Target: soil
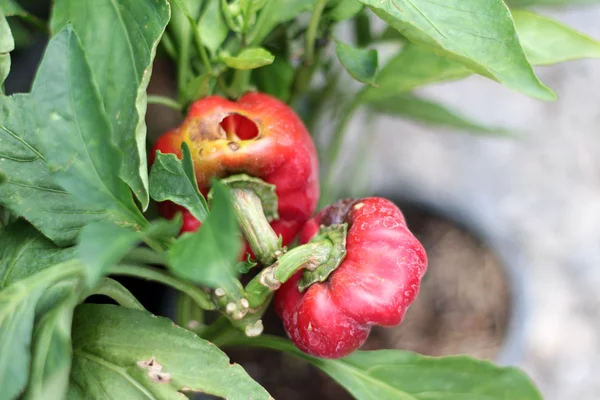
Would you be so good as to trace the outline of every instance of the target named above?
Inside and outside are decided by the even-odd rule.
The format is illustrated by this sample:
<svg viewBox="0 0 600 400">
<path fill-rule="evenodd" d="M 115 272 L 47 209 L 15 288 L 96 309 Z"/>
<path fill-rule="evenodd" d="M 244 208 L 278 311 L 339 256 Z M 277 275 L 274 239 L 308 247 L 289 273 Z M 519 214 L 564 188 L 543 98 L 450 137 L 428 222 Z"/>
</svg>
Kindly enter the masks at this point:
<svg viewBox="0 0 600 400">
<path fill-rule="evenodd" d="M 384 328 L 374 327 L 362 350 L 385 349 L 403 349 L 434 356 L 465 354 L 484 359 L 493 359 L 499 352 L 508 323 L 510 304 L 510 293 L 501 262 L 487 246 L 470 233 L 452 222 L 415 208 L 402 207 L 409 226 L 426 248 L 429 260 L 428 271 L 424 278 L 419 296 L 408 311 L 402 324 L 394 328 Z M 239 363 L 277 399 L 330 399 L 343 400 L 353 398 L 327 376 L 305 362 L 285 354 L 264 350 L 244 349 L 227 351 L 232 360 Z M 266 333 L 284 335 L 279 321 L 271 310 L 265 317 Z"/>
</svg>

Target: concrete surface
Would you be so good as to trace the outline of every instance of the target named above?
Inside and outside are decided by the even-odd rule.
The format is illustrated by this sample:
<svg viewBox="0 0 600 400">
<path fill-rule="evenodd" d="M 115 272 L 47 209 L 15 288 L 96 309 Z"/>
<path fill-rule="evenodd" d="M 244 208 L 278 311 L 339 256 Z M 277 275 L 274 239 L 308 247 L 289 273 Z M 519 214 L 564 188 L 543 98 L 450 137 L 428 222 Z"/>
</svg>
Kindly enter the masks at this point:
<svg viewBox="0 0 600 400">
<path fill-rule="evenodd" d="M 529 296 L 524 352 L 519 363 L 537 383 L 547 400 L 594 400 L 599 398 L 600 340 L 600 142 L 600 93 L 600 60 L 584 60 L 538 69 L 538 76 L 560 96 L 557 102 L 545 103 L 532 100 L 481 77 L 472 77 L 464 81 L 430 87 L 420 91 L 423 95 L 449 105 L 487 124 L 507 126 L 526 133 L 521 140 L 476 137 L 421 126 L 387 117 L 377 118 L 374 129 L 369 131 L 376 149 L 370 174 L 373 191 L 394 189 L 409 198 L 425 200 L 464 214 L 502 250 L 512 266 L 524 274 Z M 540 10 L 600 40 L 600 5 L 566 9 Z M 354 124 L 354 137 L 361 126 Z"/>
</svg>

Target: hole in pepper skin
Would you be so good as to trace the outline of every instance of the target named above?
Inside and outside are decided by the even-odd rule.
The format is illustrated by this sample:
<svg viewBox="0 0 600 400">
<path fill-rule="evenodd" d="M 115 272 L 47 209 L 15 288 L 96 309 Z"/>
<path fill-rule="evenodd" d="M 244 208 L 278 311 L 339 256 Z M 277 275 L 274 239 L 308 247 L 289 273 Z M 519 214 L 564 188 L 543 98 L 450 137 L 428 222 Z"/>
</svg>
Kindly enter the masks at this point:
<svg viewBox="0 0 600 400">
<path fill-rule="evenodd" d="M 232 140 L 236 139 L 243 140 L 249 140 L 257 138 L 259 135 L 259 131 L 257 125 L 251 119 L 239 114 L 235 113 L 227 116 L 219 123 L 226 133 L 228 139 Z"/>
</svg>

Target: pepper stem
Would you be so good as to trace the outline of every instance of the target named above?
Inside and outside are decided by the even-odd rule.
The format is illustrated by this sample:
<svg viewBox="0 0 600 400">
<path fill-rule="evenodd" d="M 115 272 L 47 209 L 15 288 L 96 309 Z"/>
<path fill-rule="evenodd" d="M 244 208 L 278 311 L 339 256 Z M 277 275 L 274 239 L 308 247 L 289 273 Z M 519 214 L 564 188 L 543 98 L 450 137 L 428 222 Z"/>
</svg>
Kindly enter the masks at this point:
<svg viewBox="0 0 600 400">
<path fill-rule="evenodd" d="M 234 209 L 241 228 L 258 261 L 264 265 L 271 265 L 282 252 L 281 240 L 273 230 L 270 225 L 265 215 L 260 197 L 254 191 L 249 189 L 233 188 L 232 191 Z"/>
<path fill-rule="evenodd" d="M 281 284 L 285 282 L 289 279 L 298 271 L 302 269 L 313 270 L 323 264 L 329 259 L 333 246 L 332 242 L 327 239 L 306 243 L 289 251 L 279 258 L 277 262 L 264 270 L 250 281 L 245 289 L 249 304 L 251 309 L 258 307 L 269 299 L 271 293 L 279 288 Z"/>
</svg>

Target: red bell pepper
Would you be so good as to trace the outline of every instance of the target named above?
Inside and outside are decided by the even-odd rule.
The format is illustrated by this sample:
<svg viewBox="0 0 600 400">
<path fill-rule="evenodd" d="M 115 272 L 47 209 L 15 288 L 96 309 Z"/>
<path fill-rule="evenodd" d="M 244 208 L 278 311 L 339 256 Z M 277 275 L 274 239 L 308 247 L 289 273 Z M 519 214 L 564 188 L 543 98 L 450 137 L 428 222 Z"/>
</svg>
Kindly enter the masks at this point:
<svg viewBox="0 0 600 400">
<path fill-rule="evenodd" d="M 298 272 L 275 293 L 275 309 L 282 319 L 286 332 L 296 346 L 303 351 L 312 355 L 328 358 L 338 358 L 349 354 L 360 347 L 368 337 L 372 325 L 394 326 L 400 323 L 407 309 L 417 295 L 421 279 L 426 271 L 427 257 L 423 247 L 410 231 L 400 210 L 391 202 L 382 198 L 367 198 L 359 200 L 342 200 L 324 209 L 306 224 L 300 235 L 301 242 L 306 243 L 318 232 L 320 226 L 347 223 L 346 254 L 337 268 L 330 274 L 325 282 L 315 282 L 302 293 L 297 286 L 304 271 Z"/>
<path fill-rule="evenodd" d="M 242 173 L 259 178 L 276 186 L 279 218 L 270 224 L 276 233 L 282 235 L 284 245 L 288 244 L 297 234 L 304 224 L 314 213 L 319 195 L 317 154 L 312 139 L 300 119 L 290 107 L 273 97 L 262 93 L 251 92 L 242 96 L 236 103 L 218 96 L 205 97 L 193 103 L 186 118 L 179 128 L 173 130 L 160 137 L 155 144 L 150 157 L 151 163 L 157 150 L 166 153 L 174 153 L 181 157 L 181 143 L 186 142 L 192 154 L 197 181 L 200 191 L 206 196 L 212 177 L 222 178 Z M 171 219 L 177 211 L 183 211 L 184 223 L 182 231 L 195 231 L 201 224 L 189 212 L 172 203 L 166 202 L 159 205 L 160 214 Z"/>
</svg>

